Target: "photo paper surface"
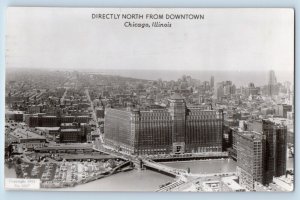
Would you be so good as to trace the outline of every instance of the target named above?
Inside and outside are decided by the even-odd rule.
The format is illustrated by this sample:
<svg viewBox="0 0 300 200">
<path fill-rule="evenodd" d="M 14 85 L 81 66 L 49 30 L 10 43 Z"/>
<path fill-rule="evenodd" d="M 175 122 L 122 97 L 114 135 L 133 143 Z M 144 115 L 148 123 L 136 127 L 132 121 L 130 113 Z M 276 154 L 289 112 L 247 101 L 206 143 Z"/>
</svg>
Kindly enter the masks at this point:
<svg viewBox="0 0 300 200">
<path fill-rule="evenodd" d="M 11 7 L 7 9 L 6 36 L 5 127 L 5 189 L 11 190 L 56 191 L 132 191 L 179 192 L 291 192 L 294 188 L 294 10 L 287 8 L 237 8 L 233 9 L 207 8 L 70 8 L 38 7 Z"/>
</svg>

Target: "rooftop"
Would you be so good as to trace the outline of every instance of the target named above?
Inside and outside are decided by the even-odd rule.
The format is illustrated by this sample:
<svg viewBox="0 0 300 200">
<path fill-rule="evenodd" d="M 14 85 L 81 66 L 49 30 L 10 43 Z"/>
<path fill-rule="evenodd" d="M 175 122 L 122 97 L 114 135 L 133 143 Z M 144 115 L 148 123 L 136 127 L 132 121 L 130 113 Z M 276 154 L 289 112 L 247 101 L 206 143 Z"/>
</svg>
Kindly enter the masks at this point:
<svg viewBox="0 0 300 200">
<path fill-rule="evenodd" d="M 275 123 L 277 125 L 284 125 L 288 122 L 286 121 L 290 121 L 288 119 L 284 118 L 277 117 L 275 118 L 268 118 L 269 121 Z"/>
<path fill-rule="evenodd" d="M 79 129 L 61 129 L 61 132 L 79 132 L 81 130 Z"/>
<path fill-rule="evenodd" d="M 9 133 L 11 134 L 9 135 L 16 137 L 20 139 L 45 139 L 44 137 L 40 135 L 30 131 L 24 129 L 18 128 L 14 131 Z"/>
<path fill-rule="evenodd" d="M 244 190 L 244 188 L 239 185 L 235 180 L 237 180 L 237 177 L 235 176 L 229 176 L 231 177 L 226 177 L 222 178 L 222 182 L 234 190 Z"/>
<path fill-rule="evenodd" d="M 71 123 L 61 123 L 61 126 L 68 126 L 77 125 L 77 124 L 73 122 Z"/>
<path fill-rule="evenodd" d="M 22 111 L 6 111 L 6 114 L 24 114 L 24 112 Z"/>
<path fill-rule="evenodd" d="M 261 133 L 254 131 L 241 131 L 237 133 L 242 136 L 251 140 L 260 140 L 264 137 L 263 136 Z"/>
<path fill-rule="evenodd" d="M 175 100 L 183 100 L 184 99 L 180 94 L 176 93 L 172 94 L 174 95 L 171 95 L 170 99 Z"/>
<path fill-rule="evenodd" d="M 59 131 L 60 129 L 60 127 L 36 127 L 36 129 L 41 130 L 50 130 L 51 132 L 51 130 L 55 131 Z"/>
<path fill-rule="evenodd" d="M 51 145 L 47 147 L 38 148 L 41 149 L 46 150 L 50 150 L 55 149 L 53 150 L 64 149 L 92 149 L 92 145 L 90 144 L 75 143 L 73 144 L 59 144 Z"/>
</svg>

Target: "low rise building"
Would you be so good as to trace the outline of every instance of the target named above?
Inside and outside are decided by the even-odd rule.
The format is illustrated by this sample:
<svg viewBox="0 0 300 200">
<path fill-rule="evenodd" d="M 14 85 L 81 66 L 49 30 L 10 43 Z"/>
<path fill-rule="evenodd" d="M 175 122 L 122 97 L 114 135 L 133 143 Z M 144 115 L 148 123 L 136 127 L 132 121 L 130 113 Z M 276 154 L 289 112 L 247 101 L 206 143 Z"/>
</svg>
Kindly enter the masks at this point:
<svg viewBox="0 0 300 200">
<path fill-rule="evenodd" d="M 93 152 L 93 147 L 91 144 L 73 143 L 71 144 L 58 144 L 46 146 L 38 148 L 35 148 L 36 153 L 37 152 L 46 153 L 89 153 Z"/>
<path fill-rule="evenodd" d="M 220 183 L 221 191 L 224 192 L 245 192 L 246 190 L 245 188 L 241 186 L 238 182 L 238 177 L 234 176 L 229 176 L 231 177 L 226 177 L 222 178 Z"/>
<path fill-rule="evenodd" d="M 9 136 L 13 138 L 20 144 L 25 148 L 32 149 L 39 147 L 44 147 L 46 142 L 46 141 L 45 137 L 42 136 L 33 132 L 24 129 L 18 128 L 11 132 L 10 131 Z"/>
<path fill-rule="evenodd" d="M 63 143 L 76 143 L 84 141 L 84 137 L 83 136 L 80 128 L 72 128 L 68 129 L 62 129 L 60 133 L 60 142 Z"/>
<path fill-rule="evenodd" d="M 6 111 L 5 114 L 5 119 L 8 120 L 12 120 L 18 122 L 22 122 L 23 120 L 23 118 L 24 112 L 20 111 Z"/>
</svg>

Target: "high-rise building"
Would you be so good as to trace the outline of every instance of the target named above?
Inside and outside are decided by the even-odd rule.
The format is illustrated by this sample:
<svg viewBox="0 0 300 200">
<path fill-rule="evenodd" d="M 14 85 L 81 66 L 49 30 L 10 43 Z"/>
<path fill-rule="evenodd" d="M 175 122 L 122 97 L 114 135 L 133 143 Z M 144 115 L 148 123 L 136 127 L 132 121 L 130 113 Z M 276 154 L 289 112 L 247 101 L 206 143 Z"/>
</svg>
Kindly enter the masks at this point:
<svg viewBox="0 0 300 200">
<path fill-rule="evenodd" d="M 236 86 L 230 81 L 223 81 L 225 82 L 221 82 L 217 83 L 215 90 L 214 88 L 216 98 L 219 100 L 223 98 L 223 97 L 227 97 L 231 95 L 236 94 Z"/>
<path fill-rule="evenodd" d="M 275 113 L 276 115 L 284 118 L 287 118 L 287 113 L 292 111 L 292 105 L 283 104 L 279 104 L 276 106 Z"/>
<path fill-rule="evenodd" d="M 287 127 L 283 124 L 274 120 L 270 119 L 268 120 L 262 120 L 263 124 L 262 129 L 263 129 L 263 133 L 266 137 L 266 159 L 265 172 L 266 178 L 265 183 L 267 184 L 272 182 L 274 176 L 277 177 L 284 175 L 286 172 L 287 149 Z"/>
<path fill-rule="evenodd" d="M 169 100 L 170 104 L 168 108 L 144 110 L 126 109 L 107 109 L 106 112 L 104 125 L 105 141 L 106 144 L 123 151 L 133 154 L 167 154 L 171 153 L 178 154 L 204 152 L 218 152 L 222 151 L 223 111 L 205 110 L 201 107 L 193 106 L 194 107 L 187 106 L 184 99 L 178 94 L 173 94 Z"/>
<path fill-rule="evenodd" d="M 219 82 L 221 83 L 217 83 L 215 90 L 214 88 L 216 98 L 219 100 L 220 99 L 224 96 L 224 91 L 223 82 Z"/>
<path fill-rule="evenodd" d="M 287 151 L 287 126 L 282 123 L 279 118 L 273 118 L 269 119 L 260 121 L 255 121 L 251 122 L 248 126 L 249 130 L 253 130 L 262 133 L 266 137 L 265 162 L 265 179 L 264 184 L 268 184 L 272 182 L 273 178 L 284 175 L 286 171 Z"/>
<path fill-rule="evenodd" d="M 277 80 L 275 74 L 276 73 L 272 70 L 269 71 L 268 83 L 268 87 L 267 85 L 268 91 L 268 95 L 271 96 L 278 95 L 279 89 L 277 84 Z"/>
<path fill-rule="evenodd" d="M 258 95 L 260 91 L 259 87 L 255 87 L 254 83 L 249 83 L 248 88 L 245 89 L 245 93 L 247 96 L 254 95 Z"/>
<path fill-rule="evenodd" d="M 276 85 L 277 83 L 277 81 L 274 70 L 270 70 L 269 72 L 268 83 L 270 85 Z"/>
<path fill-rule="evenodd" d="M 265 141 L 266 143 L 265 137 L 263 134 L 253 131 L 241 131 L 236 133 L 237 151 L 237 170 L 239 178 L 239 184 L 249 190 L 254 190 L 254 183 L 257 182 L 264 183 L 264 175 L 265 153 L 265 146 L 266 148 Z"/>
<path fill-rule="evenodd" d="M 212 90 L 214 87 L 214 76 L 211 76 L 210 82 L 210 86 Z"/>
</svg>

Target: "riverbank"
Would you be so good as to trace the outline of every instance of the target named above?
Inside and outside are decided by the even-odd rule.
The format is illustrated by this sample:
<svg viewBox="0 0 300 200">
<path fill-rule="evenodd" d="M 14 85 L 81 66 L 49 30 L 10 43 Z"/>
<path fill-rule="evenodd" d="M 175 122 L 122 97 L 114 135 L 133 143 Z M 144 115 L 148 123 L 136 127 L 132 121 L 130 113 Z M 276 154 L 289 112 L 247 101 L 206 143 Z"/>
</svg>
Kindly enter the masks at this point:
<svg viewBox="0 0 300 200">
<path fill-rule="evenodd" d="M 113 173 L 109 173 L 113 170 L 109 170 L 109 171 L 104 172 L 99 175 L 85 179 L 79 182 L 64 182 L 66 183 L 60 182 L 47 182 L 41 183 L 41 188 L 46 189 L 64 188 L 73 187 L 78 186 L 76 185 L 86 184 L 100 179 L 108 177 L 121 172 L 125 172 L 125 171 L 114 171 Z M 129 168 L 125 170 L 127 171 L 126 172 L 132 170 L 134 168 Z"/>
<path fill-rule="evenodd" d="M 87 183 L 75 185 L 73 187 L 53 188 L 43 188 L 40 190 L 51 191 L 134 191 L 138 192 L 145 191 L 156 191 L 160 186 L 169 182 L 173 182 L 174 179 L 170 177 L 154 171 L 148 170 L 131 170 L 127 172 L 117 173 L 111 176 L 107 176 Z M 175 162 L 161 163 L 169 166 L 181 169 L 186 169 L 190 167 L 192 173 L 226 173 L 235 171 L 235 161 L 231 160 L 227 161 L 227 159 L 219 159 L 215 160 L 205 160 L 189 161 Z M 11 169 L 5 168 L 5 178 L 14 178 L 15 172 Z M 293 166 L 293 159 L 289 159 L 286 167 Z"/>
<path fill-rule="evenodd" d="M 121 171 L 126 171 L 134 169 L 129 164 L 129 162 L 119 161 L 114 161 L 110 160 L 103 162 L 91 161 L 93 162 L 54 162 L 56 163 L 48 162 L 28 162 L 22 158 L 17 156 L 13 159 L 5 161 L 5 178 L 26 178 L 41 179 L 41 188 L 56 188 L 73 187 L 77 185 L 88 183 L 100 179 L 105 178 Z M 8 173 L 11 177 L 6 176 Z"/>
<path fill-rule="evenodd" d="M 121 172 L 105 178 L 96 180 L 85 184 L 76 185 L 75 187 L 70 187 L 55 189 L 47 188 L 46 191 L 105 191 L 110 192 L 108 191 L 114 192 L 118 191 L 123 192 L 127 191 L 138 192 L 148 192 L 155 191 L 160 188 L 158 187 L 168 182 L 172 182 L 174 180 L 172 177 L 166 176 L 151 170 L 131 170 L 127 172 Z"/>
<path fill-rule="evenodd" d="M 62 188 L 58 189 L 58 191 L 132 191 L 136 192 L 147 191 L 154 191 L 158 190 L 160 186 L 170 183 L 174 182 L 174 178 L 164 175 L 158 172 L 148 169 L 144 170 L 132 170 L 128 172 L 115 174 L 114 176 L 106 177 L 105 179 L 101 179 L 84 184 L 74 186 L 76 187 Z M 186 170 L 189 166 L 191 169 L 191 173 L 199 173 L 194 169 L 200 168 L 202 173 L 220 173 L 219 167 L 223 165 L 223 173 L 227 173 L 235 171 L 235 165 L 231 166 L 236 162 L 231 159 L 228 163 L 227 159 L 218 159 L 216 160 L 203 160 L 189 161 L 161 163 L 168 166 L 172 164 L 171 168 L 172 167 Z"/>
</svg>

